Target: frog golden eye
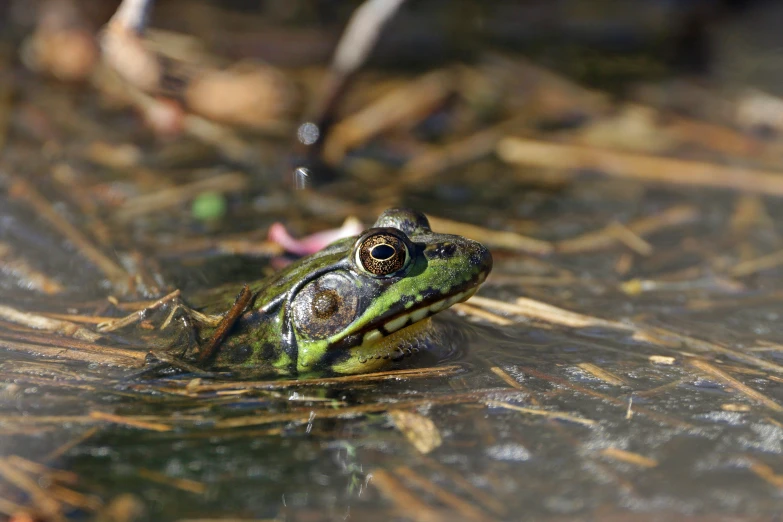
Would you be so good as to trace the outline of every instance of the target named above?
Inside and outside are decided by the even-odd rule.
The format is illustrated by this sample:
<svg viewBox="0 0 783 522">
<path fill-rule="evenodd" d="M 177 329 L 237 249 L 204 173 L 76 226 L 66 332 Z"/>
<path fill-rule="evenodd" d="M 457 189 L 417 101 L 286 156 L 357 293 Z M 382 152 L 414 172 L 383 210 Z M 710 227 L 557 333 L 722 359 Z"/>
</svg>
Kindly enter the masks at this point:
<svg viewBox="0 0 783 522">
<path fill-rule="evenodd" d="M 410 258 L 407 243 L 395 234 L 383 232 L 379 232 L 360 239 L 356 254 L 356 263 L 365 271 L 376 276 L 388 276 L 396 273 L 406 267 Z"/>
</svg>

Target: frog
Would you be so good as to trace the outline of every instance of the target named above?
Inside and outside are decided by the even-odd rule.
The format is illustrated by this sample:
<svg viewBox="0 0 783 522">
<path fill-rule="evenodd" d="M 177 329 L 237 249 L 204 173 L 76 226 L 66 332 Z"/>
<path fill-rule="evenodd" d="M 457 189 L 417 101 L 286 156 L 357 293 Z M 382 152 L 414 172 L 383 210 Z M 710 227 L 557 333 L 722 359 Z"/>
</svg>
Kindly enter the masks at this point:
<svg viewBox="0 0 783 522">
<path fill-rule="evenodd" d="M 335 241 L 320 251 L 297 261 L 253 286 L 253 297 L 214 356 L 211 366 L 247 370 L 266 367 L 280 374 L 356 374 L 376 371 L 411 353 L 412 340 L 428 333 L 431 316 L 472 297 L 491 271 L 493 262 L 490 251 L 479 242 L 457 235 L 433 232 L 426 216 L 417 210 L 396 208 L 384 211 L 372 226 L 359 235 Z"/>
</svg>

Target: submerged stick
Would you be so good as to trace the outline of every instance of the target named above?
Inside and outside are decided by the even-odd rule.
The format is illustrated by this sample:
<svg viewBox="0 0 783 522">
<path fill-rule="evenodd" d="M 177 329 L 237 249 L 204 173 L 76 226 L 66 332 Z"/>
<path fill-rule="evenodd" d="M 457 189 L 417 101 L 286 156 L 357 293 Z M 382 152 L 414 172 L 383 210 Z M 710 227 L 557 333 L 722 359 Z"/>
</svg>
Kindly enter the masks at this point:
<svg viewBox="0 0 783 522">
<path fill-rule="evenodd" d="M 51 204 L 29 183 L 16 177 L 12 177 L 9 192 L 13 197 L 24 200 L 32 206 L 39 216 L 78 248 L 80 253 L 102 271 L 116 289 L 127 290 L 131 288 L 132 278 L 129 273 L 103 253 L 80 231 L 55 210 Z"/>
</svg>

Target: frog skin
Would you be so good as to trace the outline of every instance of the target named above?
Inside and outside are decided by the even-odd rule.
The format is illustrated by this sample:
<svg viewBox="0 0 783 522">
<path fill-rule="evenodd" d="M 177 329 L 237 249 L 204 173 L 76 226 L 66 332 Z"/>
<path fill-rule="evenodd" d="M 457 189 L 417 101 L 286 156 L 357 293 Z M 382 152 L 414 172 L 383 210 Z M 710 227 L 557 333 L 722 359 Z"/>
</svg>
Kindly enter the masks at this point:
<svg viewBox="0 0 783 522">
<path fill-rule="evenodd" d="M 240 318 L 215 357 L 215 366 L 245 369 L 268 367 L 285 374 L 329 371 L 342 374 L 352 374 L 374 371 L 404 354 L 412 339 L 421 334 L 428 317 L 472 296 L 492 269 L 492 255 L 482 244 L 457 235 L 433 233 L 426 217 L 419 212 L 403 209 L 390 209 L 383 213 L 372 227 L 359 236 L 336 241 L 319 252 L 298 261 L 258 284 L 249 309 Z"/>
</svg>

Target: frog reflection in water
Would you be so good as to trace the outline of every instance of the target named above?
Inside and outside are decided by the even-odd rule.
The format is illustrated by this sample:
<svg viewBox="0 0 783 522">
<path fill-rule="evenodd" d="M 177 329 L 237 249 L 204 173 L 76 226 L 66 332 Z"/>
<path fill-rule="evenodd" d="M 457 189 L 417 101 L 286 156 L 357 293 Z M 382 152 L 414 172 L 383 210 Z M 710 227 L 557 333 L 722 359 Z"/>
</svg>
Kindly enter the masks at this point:
<svg viewBox="0 0 783 522">
<path fill-rule="evenodd" d="M 347 238 L 333 243 L 321 251 L 298 261 L 258 285 L 250 309 L 239 318 L 215 357 L 213 366 L 251 369 L 272 368 L 281 373 L 324 371 L 349 374 L 373 371 L 406 354 L 412 340 L 424 334 L 430 316 L 472 296 L 491 270 L 492 258 L 487 248 L 479 243 L 460 236 L 434 233 L 425 215 L 411 210 L 391 209 L 383 213 L 372 227 L 357 238 Z"/>
</svg>

